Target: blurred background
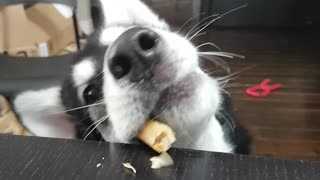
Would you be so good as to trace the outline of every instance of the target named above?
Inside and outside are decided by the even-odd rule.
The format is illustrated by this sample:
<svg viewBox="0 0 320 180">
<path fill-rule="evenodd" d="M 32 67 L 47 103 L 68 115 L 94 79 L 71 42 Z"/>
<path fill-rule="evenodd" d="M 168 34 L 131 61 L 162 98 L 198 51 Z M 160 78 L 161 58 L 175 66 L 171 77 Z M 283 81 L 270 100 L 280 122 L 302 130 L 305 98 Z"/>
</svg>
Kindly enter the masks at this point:
<svg viewBox="0 0 320 180">
<path fill-rule="evenodd" d="M 219 60 L 214 64 L 203 61 L 203 68 L 214 77 L 218 77 L 228 81 L 224 87 L 226 95 L 230 95 L 234 103 L 234 110 L 236 118 L 242 125 L 248 129 L 253 138 L 252 154 L 262 156 L 290 159 L 320 160 L 320 34 L 320 1 L 314 0 L 305 1 L 289 0 L 144 0 L 148 5 L 171 25 L 185 35 L 194 36 L 192 40 L 196 46 L 202 45 L 200 51 L 211 52 L 220 51 L 234 53 L 245 56 L 245 59 L 238 58 Z M 33 84 L 32 88 L 44 86 L 49 77 L 51 82 L 55 81 L 55 75 L 61 79 L 67 69 L 67 64 L 60 61 L 68 61 L 68 55 L 78 52 L 85 44 L 86 39 L 94 30 L 94 23 L 98 10 L 95 1 L 88 1 L 78 0 L 73 8 L 58 5 L 38 3 L 20 4 L 7 6 L 2 2 L 0 9 L 0 53 L 4 54 L 0 58 L 0 92 L 9 98 L 13 93 L 12 88 L 23 89 L 30 86 L 23 78 L 30 78 Z M 271 93 L 268 97 L 256 98 L 248 96 L 245 91 L 249 87 L 257 85 L 266 78 L 270 78 L 273 83 L 280 83 L 283 87 Z M 31 72 L 21 60 L 14 57 L 18 56 L 29 62 L 33 60 L 34 64 Z M 234 10 L 211 24 L 212 20 L 222 14 Z M 60 60 L 47 58 L 40 59 L 35 57 L 55 57 L 61 56 Z M 214 43 L 218 48 L 207 43 Z M 17 71 L 17 66 L 22 71 Z"/>
</svg>

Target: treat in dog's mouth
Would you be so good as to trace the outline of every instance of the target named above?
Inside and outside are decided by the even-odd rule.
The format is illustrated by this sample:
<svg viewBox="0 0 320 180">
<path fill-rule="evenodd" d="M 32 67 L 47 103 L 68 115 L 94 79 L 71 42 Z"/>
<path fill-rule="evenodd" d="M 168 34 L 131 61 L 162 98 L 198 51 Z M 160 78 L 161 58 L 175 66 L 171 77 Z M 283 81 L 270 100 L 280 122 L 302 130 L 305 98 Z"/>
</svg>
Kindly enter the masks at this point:
<svg viewBox="0 0 320 180">
<path fill-rule="evenodd" d="M 142 129 L 138 135 L 138 138 L 141 140 L 150 147 L 159 153 L 165 152 L 170 149 L 172 145 L 176 140 L 174 131 L 168 126 L 164 124 L 157 121 L 150 120 L 148 121 L 147 121 L 143 129 Z"/>
<path fill-rule="evenodd" d="M 156 169 L 173 165 L 173 161 L 169 154 L 166 151 L 170 149 L 172 145 L 176 140 L 175 136 L 175 132 L 168 126 L 165 124 L 158 122 L 160 121 L 148 120 L 143 128 L 138 135 L 138 138 L 154 150 L 161 154 L 159 156 L 155 156 L 149 159 L 152 163 L 151 168 Z"/>
</svg>

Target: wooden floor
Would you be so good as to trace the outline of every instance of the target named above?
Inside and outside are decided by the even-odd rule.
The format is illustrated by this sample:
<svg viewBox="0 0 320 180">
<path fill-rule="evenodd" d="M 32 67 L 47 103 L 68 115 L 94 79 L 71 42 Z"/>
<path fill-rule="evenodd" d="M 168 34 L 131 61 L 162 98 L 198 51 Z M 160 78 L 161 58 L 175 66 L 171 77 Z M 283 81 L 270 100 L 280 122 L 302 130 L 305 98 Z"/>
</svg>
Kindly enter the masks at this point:
<svg viewBox="0 0 320 180">
<path fill-rule="evenodd" d="M 245 126 L 250 132 L 253 137 L 253 144 L 252 146 L 253 154 L 258 155 L 289 159 L 320 160 L 320 41 L 319 34 L 310 32 L 279 32 L 251 31 L 239 30 L 237 31 L 218 30 L 210 32 L 206 35 L 199 37 L 199 43 L 210 41 L 218 45 L 225 51 L 238 53 L 246 56 L 246 60 L 236 59 L 226 60 L 230 66 L 232 73 L 239 72 L 239 77 L 229 83 L 230 87 L 226 89 L 232 96 L 234 103 L 234 109 L 237 117 L 241 124 Z M 250 86 L 260 83 L 264 78 L 271 78 L 274 83 L 281 83 L 283 87 L 266 98 L 260 99 L 249 97 L 245 94 L 245 89 Z M 217 67 L 207 66 L 208 69 L 218 69 Z M 209 47 L 204 50 L 210 50 Z"/>
</svg>

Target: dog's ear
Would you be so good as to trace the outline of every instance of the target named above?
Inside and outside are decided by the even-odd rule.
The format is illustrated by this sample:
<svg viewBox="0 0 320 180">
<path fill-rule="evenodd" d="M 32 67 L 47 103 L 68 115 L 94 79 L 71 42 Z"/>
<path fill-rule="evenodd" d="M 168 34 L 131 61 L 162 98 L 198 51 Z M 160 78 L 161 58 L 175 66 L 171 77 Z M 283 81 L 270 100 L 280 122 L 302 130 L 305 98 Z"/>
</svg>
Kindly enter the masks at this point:
<svg viewBox="0 0 320 180">
<path fill-rule="evenodd" d="M 92 14 L 94 21 L 94 25 L 96 29 L 101 29 L 106 28 L 109 26 L 114 26 L 123 25 L 127 26 L 136 25 L 154 27 L 165 29 L 169 29 L 167 23 L 162 20 L 150 9 L 142 2 L 139 0 L 93 0 L 92 10 Z"/>
<path fill-rule="evenodd" d="M 104 19 L 103 11 L 102 6 L 100 2 L 100 0 L 92 0 L 90 1 L 91 3 L 91 14 L 92 18 L 93 26 L 95 30 L 98 30 L 105 26 Z"/>
</svg>

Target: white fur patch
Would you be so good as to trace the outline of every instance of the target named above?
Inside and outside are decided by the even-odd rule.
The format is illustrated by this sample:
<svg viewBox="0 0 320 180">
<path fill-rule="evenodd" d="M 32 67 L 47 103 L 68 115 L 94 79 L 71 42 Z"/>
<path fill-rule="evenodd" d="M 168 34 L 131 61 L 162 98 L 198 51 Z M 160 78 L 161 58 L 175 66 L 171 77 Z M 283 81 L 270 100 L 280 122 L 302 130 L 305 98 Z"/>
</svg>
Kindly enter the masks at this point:
<svg viewBox="0 0 320 180">
<path fill-rule="evenodd" d="M 62 111 L 66 111 L 65 110 L 62 104 L 60 95 L 61 87 L 54 87 L 50 88 L 36 91 L 28 91 L 20 94 L 15 98 L 14 103 L 15 109 L 20 116 L 21 117 L 21 121 L 25 127 L 31 131 L 34 135 L 39 136 L 45 137 L 64 138 L 75 138 L 76 135 L 74 123 L 70 120 L 67 114 Z"/>
<path fill-rule="evenodd" d="M 143 3 L 139 0 L 101 0 L 102 8 L 104 12 L 105 20 L 105 26 L 102 31 L 100 38 L 100 42 L 105 45 L 109 45 L 117 38 L 126 30 L 133 26 L 150 27 L 161 29 L 165 29 L 168 30 L 169 28 L 168 24 L 164 21 L 159 19 L 159 17 L 154 13 Z"/>
<path fill-rule="evenodd" d="M 176 73 L 172 74 L 174 80 L 178 80 L 182 78 L 188 74 L 194 71 L 198 68 L 198 56 L 196 48 L 186 39 L 178 34 L 168 31 L 157 29 L 151 29 L 153 30 L 158 34 L 159 34 L 162 39 L 164 44 L 163 45 L 161 50 L 162 54 L 162 61 L 166 64 L 170 65 L 174 68 L 175 72 Z M 162 74 L 161 72 L 157 72 L 157 74 Z"/>
<path fill-rule="evenodd" d="M 111 28 L 104 29 L 101 34 L 99 39 L 101 43 L 105 45 L 109 45 L 117 39 L 126 29 L 127 28 L 121 27 L 109 27 Z"/>
<path fill-rule="evenodd" d="M 74 65 L 74 66 L 73 70 L 72 75 L 74 82 L 75 86 L 80 86 L 84 84 L 88 81 L 95 75 L 96 71 L 96 69 L 94 63 L 89 59 L 85 59 L 87 60 L 82 60 L 82 61 Z"/>
<path fill-rule="evenodd" d="M 162 20 L 159 20 L 159 17 L 154 13 L 143 3 L 139 0 L 101 0 L 102 7 L 105 18 L 105 23 L 106 27 L 104 28 L 115 25 L 129 26 L 133 24 L 138 24 L 142 26 L 153 27 L 155 27 L 163 29 L 168 29 L 168 25 Z"/>
</svg>

